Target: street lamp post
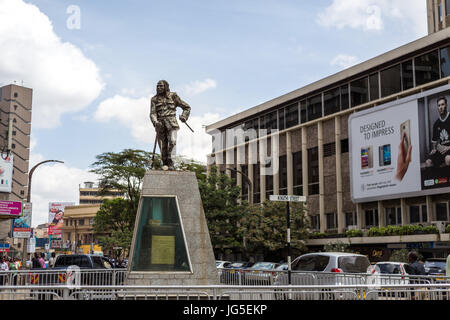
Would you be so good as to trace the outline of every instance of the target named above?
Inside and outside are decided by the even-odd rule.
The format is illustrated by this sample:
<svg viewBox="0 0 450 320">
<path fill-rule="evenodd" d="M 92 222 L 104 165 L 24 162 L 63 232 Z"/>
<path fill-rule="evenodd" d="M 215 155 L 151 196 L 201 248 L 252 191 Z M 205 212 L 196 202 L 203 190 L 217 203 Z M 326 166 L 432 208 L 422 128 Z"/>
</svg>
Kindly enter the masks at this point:
<svg viewBox="0 0 450 320">
<path fill-rule="evenodd" d="M 40 165 L 50 162 L 64 163 L 63 161 L 55 160 L 46 160 L 38 163 L 34 166 L 33 167 L 29 172 L 28 184 L 27 201 L 29 204 L 31 201 L 31 186 L 32 176 L 36 168 Z M 23 242 L 23 262 L 25 266 L 26 260 L 25 260 L 27 249 L 27 239 L 25 238 Z"/>
</svg>

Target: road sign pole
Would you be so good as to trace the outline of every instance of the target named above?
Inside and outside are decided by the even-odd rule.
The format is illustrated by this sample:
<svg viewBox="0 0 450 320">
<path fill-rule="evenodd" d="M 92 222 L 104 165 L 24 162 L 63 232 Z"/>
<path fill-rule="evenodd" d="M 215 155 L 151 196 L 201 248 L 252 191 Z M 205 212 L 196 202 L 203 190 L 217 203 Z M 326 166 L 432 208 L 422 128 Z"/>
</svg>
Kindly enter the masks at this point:
<svg viewBox="0 0 450 320">
<path fill-rule="evenodd" d="M 287 259 L 288 265 L 288 284 L 291 285 L 291 248 L 290 241 L 291 243 L 290 230 L 290 203 L 288 200 L 286 203 L 286 209 L 287 229 L 287 247 L 288 255 Z"/>
</svg>

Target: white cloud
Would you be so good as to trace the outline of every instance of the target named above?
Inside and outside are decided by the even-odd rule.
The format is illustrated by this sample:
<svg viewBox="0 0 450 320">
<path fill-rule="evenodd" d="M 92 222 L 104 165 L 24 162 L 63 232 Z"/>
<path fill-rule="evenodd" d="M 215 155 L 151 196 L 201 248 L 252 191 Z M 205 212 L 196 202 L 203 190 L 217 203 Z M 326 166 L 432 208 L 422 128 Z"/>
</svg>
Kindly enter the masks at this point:
<svg viewBox="0 0 450 320">
<path fill-rule="evenodd" d="M 100 103 L 94 115 L 94 119 L 100 122 L 111 122 L 115 121 L 126 127 L 131 131 L 131 135 L 138 141 L 149 144 L 148 150 L 152 149 L 155 138 L 155 132 L 149 117 L 150 109 L 150 101 L 151 97 L 133 98 L 117 95 Z M 177 148 L 177 154 L 192 158 L 199 161 L 206 162 L 206 154 L 211 151 L 211 136 L 205 133 L 203 125 L 207 125 L 219 120 L 220 118 L 218 114 L 207 113 L 201 116 L 190 115 L 188 123 L 194 131 L 193 133 L 183 124 L 179 120 L 180 130 L 178 131 Z"/>
<path fill-rule="evenodd" d="M 47 163 L 39 166 L 34 172 L 32 177 L 31 200 L 33 204 L 32 225 L 35 226 L 48 222 L 48 207 L 50 202 L 58 201 L 59 202 L 73 202 L 79 205 L 79 185 L 86 181 L 90 181 L 97 182 L 97 176 L 86 169 L 71 167 L 65 164 L 53 163 Z M 31 153 L 30 168 L 44 159 L 43 155 Z"/>
<path fill-rule="evenodd" d="M 358 29 L 362 29 L 365 31 L 379 31 L 384 29 L 386 19 L 395 19 L 397 24 L 402 24 L 413 31 L 416 36 L 423 36 L 427 34 L 427 24 L 426 1 L 420 0 L 333 0 L 331 4 L 322 12 L 317 17 L 317 22 L 321 25 L 327 27 L 336 27 L 340 29 L 347 27 Z"/>
<path fill-rule="evenodd" d="M 341 54 L 332 59 L 333 60 L 329 63 L 333 66 L 337 66 L 343 69 L 345 69 L 357 64 L 358 62 L 359 64 L 359 60 L 357 57 L 344 54 Z"/>
<path fill-rule="evenodd" d="M 195 95 L 202 93 L 208 90 L 216 88 L 217 84 L 215 80 L 209 78 L 202 81 L 197 80 L 197 81 L 192 82 L 184 86 L 182 90 L 188 95 L 192 96 Z"/>
<path fill-rule="evenodd" d="M 97 98 L 104 86 L 98 69 L 93 61 L 85 57 L 82 51 L 71 43 L 64 42 L 55 34 L 51 21 L 34 5 L 26 3 L 22 0 L 0 0 L 0 82 L 5 84 L 23 80 L 25 86 L 33 88 L 33 127 L 50 128 L 59 126 L 61 114 L 79 111 L 88 106 L 93 100 Z"/>
</svg>

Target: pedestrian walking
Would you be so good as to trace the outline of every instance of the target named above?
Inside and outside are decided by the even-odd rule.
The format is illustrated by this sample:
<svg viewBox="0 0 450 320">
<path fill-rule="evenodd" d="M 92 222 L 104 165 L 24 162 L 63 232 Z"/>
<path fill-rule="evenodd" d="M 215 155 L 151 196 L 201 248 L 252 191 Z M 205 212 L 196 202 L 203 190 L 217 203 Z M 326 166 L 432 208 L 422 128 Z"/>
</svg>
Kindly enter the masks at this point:
<svg viewBox="0 0 450 320">
<path fill-rule="evenodd" d="M 43 253 L 42 252 L 39 259 L 40 266 L 43 270 L 44 269 L 46 268 L 45 258 L 44 260 L 45 254 Z"/>
</svg>

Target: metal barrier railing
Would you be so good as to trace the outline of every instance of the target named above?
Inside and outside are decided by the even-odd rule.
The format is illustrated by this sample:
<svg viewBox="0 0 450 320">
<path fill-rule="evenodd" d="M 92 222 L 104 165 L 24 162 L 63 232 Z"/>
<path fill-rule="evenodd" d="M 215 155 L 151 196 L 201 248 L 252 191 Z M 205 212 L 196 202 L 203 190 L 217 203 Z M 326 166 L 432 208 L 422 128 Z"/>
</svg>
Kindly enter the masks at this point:
<svg viewBox="0 0 450 320">
<path fill-rule="evenodd" d="M 140 300 L 278 300 L 416 300 L 450 300 L 450 284 L 409 284 L 407 285 L 339 285 L 331 286 L 325 285 L 319 286 L 313 285 L 297 286 L 299 285 L 283 286 L 220 286 L 216 285 L 204 286 L 81 286 L 77 287 L 65 286 L 0 286 L 0 300 Z"/>
<path fill-rule="evenodd" d="M 68 283 L 76 283 L 82 285 L 121 285 L 125 282 L 127 269 L 72 269 L 68 268 L 63 270 L 40 269 L 5 271 L 0 272 L 0 286 L 40 286 L 51 285 L 53 286 L 64 285 Z"/>
</svg>

